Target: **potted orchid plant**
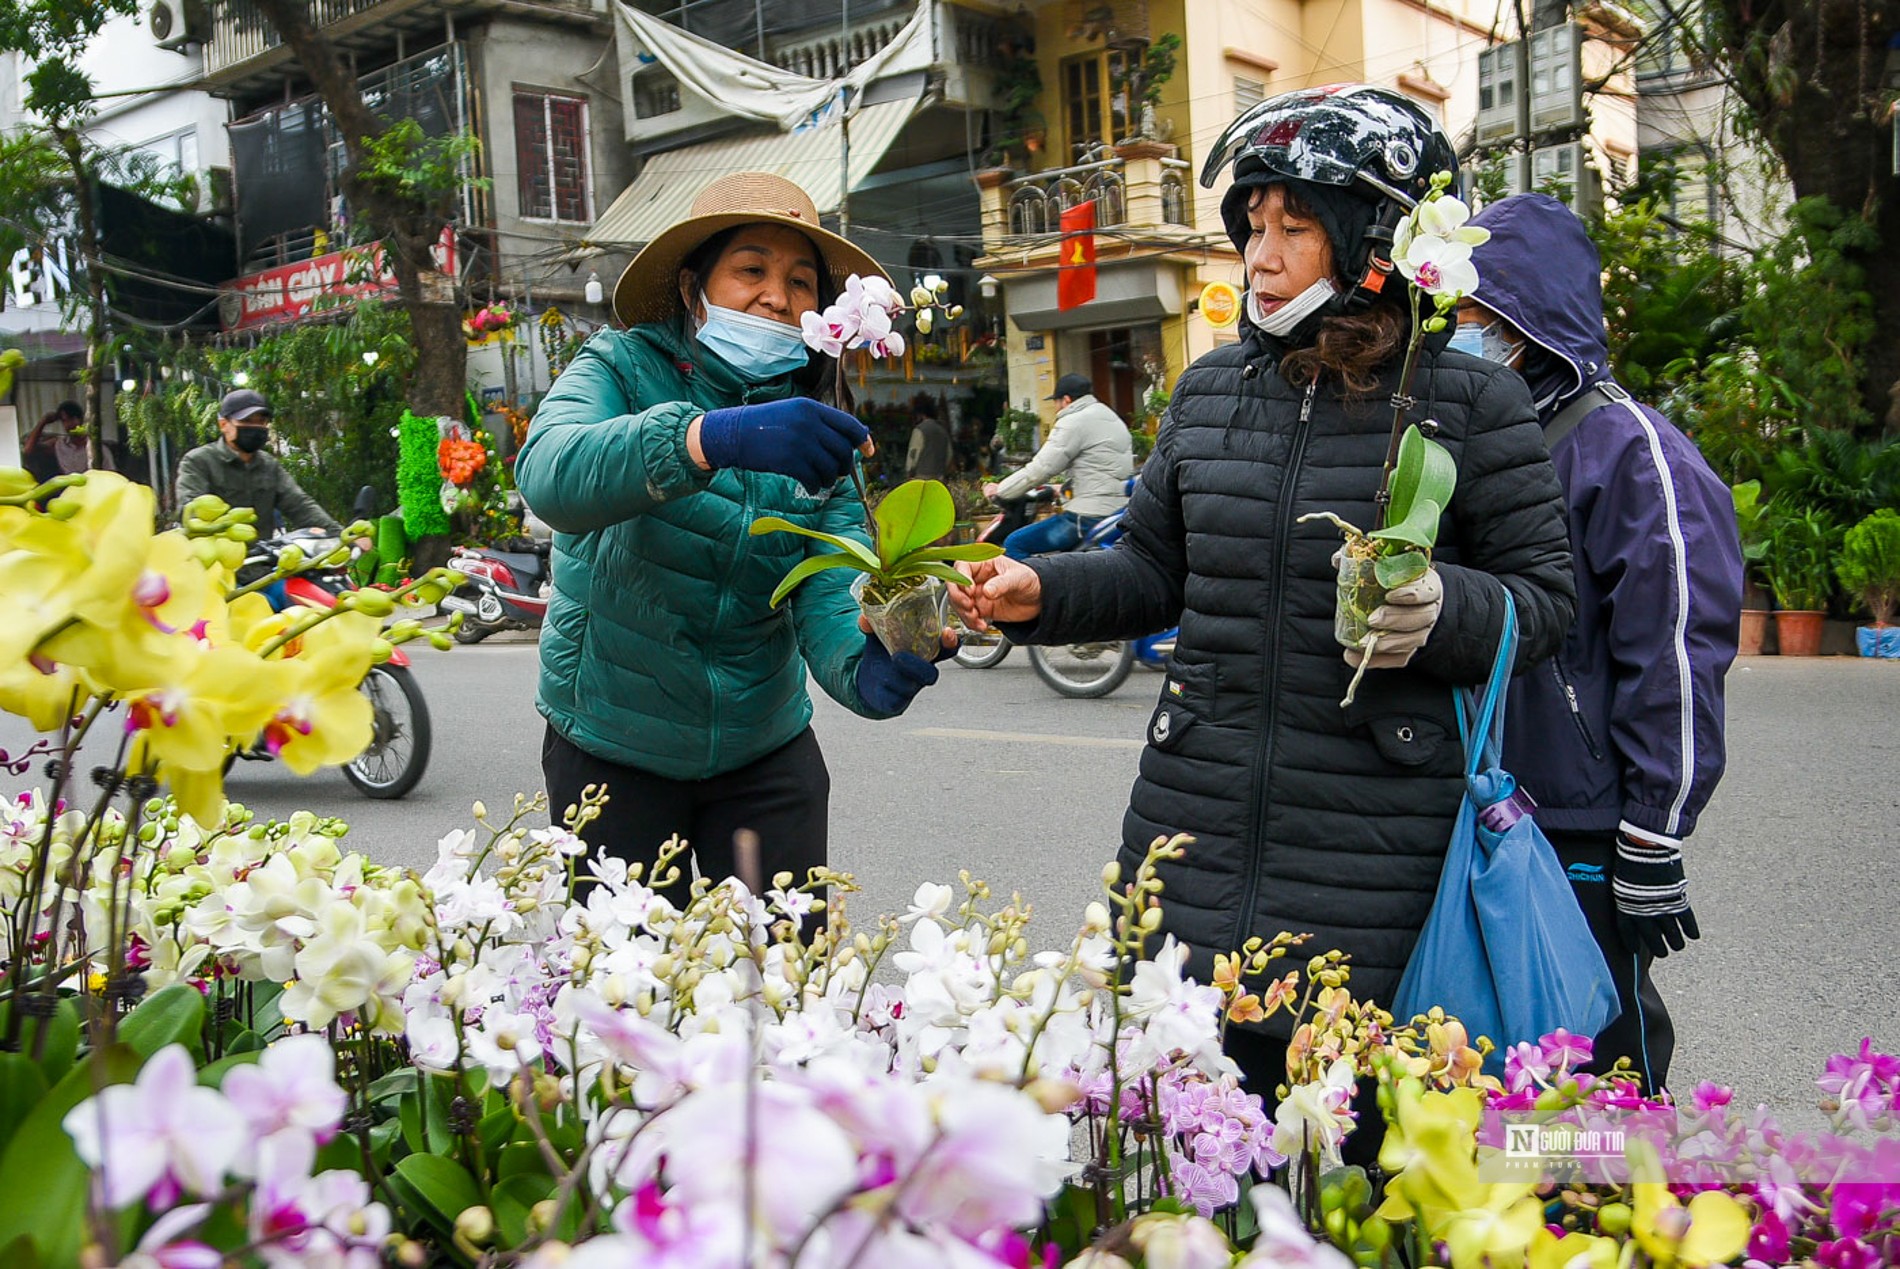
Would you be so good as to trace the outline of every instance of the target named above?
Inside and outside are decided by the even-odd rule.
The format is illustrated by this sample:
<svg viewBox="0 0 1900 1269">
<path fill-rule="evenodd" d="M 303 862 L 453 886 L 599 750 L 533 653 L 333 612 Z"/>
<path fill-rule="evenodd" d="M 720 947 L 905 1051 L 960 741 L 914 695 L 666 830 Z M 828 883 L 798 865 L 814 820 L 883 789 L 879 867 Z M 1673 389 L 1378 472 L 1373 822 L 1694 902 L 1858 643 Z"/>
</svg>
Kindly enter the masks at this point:
<svg viewBox="0 0 1900 1269">
<path fill-rule="evenodd" d="M 893 655 L 906 652 L 931 660 L 936 655 L 947 619 L 947 584 L 964 582 L 952 563 L 990 559 L 1003 553 L 997 544 L 933 545 L 952 532 L 956 521 L 955 500 L 942 481 L 914 479 L 891 491 L 866 518 L 872 545 L 804 528 L 779 517 L 761 517 L 749 527 L 752 535 L 787 531 L 826 542 L 836 549 L 807 556 L 785 575 L 770 600 L 775 607 L 809 576 L 835 568 L 853 568 L 861 573 L 851 589 L 873 631 Z M 943 304 L 949 285 L 940 275 L 929 275 L 909 293 L 909 306 L 885 278 L 853 275 L 847 279 L 844 292 L 825 311 L 804 313 L 802 323 L 806 345 L 835 359 L 841 390 L 844 352 L 861 349 L 873 357 L 900 357 L 907 345 L 894 324 L 899 313 L 913 310 L 915 330 L 928 335 L 940 310 L 948 321 L 961 316 L 962 307 Z M 870 507 L 861 469 L 854 461 L 851 474 L 860 497 Z"/>
<path fill-rule="evenodd" d="M 1364 653 L 1341 706 L 1350 705 L 1380 637 L 1368 624 L 1391 590 L 1421 578 L 1429 567 L 1441 517 L 1456 486 L 1456 465 L 1447 449 L 1427 435 L 1437 425 L 1409 423 L 1406 414 L 1415 403 L 1410 393 L 1423 338 L 1445 328 L 1460 298 L 1476 291 L 1479 279 L 1470 257 L 1472 248 L 1488 240 L 1489 230 L 1467 225 L 1470 209 L 1460 200 L 1445 193 L 1451 173 L 1435 173 L 1429 191 L 1395 231 L 1392 262 L 1410 284 L 1411 329 L 1394 404 L 1392 431 L 1377 501 L 1379 512 L 1371 530 L 1364 530 L 1327 511 L 1300 517 L 1302 522 L 1319 517 L 1333 521 L 1345 538 L 1339 557 L 1335 636 L 1341 645 Z M 1433 306 L 1429 315 L 1421 311 L 1427 295 Z"/>
</svg>

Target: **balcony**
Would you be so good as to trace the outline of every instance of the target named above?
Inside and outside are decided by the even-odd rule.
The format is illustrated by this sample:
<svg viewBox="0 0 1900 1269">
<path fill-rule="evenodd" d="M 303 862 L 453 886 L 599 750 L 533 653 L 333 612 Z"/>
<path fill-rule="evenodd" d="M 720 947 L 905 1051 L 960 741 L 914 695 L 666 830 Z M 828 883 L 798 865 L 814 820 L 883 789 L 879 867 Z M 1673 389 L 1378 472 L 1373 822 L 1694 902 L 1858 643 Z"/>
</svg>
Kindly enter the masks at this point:
<svg viewBox="0 0 1900 1269">
<path fill-rule="evenodd" d="M 1192 226 L 1192 214 L 1189 196 L 1190 164 L 1178 158 L 1125 158 L 1118 155 L 1017 179 L 1007 185 L 1007 235 L 1019 237 L 1059 233 L 1061 212 L 1091 199 L 1096 202 L 1096 227 L 1168 225 Z M 1114 154 L 1105 145 L 1092 150 Z"/>
<path fill-rule="evenodd" d="M 452 37 L 456 18 L 506 11 L 517 15 L 535 10 L 555 20 L 599 26 L 606 20 L 612 0 L 307 0 L 314 23 L 345 57 L 362 51 L 380 62 L 392 53 L 400 58 L 411 35 L 418 37 L 412 47 L 434 46 Z M 294 60 L 274 29 L 250 0 L 223 0 L 214 7 L 212 34 L 204 49 L 205 83 L 214 90 L 235 96 L 258 93 L 297 76 Z"/>
</svg>

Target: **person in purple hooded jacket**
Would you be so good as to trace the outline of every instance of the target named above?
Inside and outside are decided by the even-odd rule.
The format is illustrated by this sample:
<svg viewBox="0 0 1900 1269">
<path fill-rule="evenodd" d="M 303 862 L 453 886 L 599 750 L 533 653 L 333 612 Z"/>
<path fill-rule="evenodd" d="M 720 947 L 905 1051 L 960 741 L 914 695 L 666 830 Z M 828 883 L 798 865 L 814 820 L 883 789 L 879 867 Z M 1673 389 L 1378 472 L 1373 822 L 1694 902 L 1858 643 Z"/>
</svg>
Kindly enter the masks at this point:
<svg viewBox="0 0 1900 1269">
<path fill-rule="evenodd" d="M 1513 367 L 1530 387 L 1566 499 L 1578 594 L 1576 621 L 1559 653 L 1513 682 L 1504 763 L 1538 804 L 1537 820 L 1554 845 L 1617 982 L 1623 1012 L 1596 1040 L 1595 1065 L 1603 1070 L 1625 1055 L 1651 1090 L 1666 1086 L 1675 1032 L 1650 975 L 1651 963 L 1700 935 L 1688 898 L 1682 848 L 1724 770 L 1724 677 L 1736 653 L 1743 567 L 1730 491 L 1683 432 L 1615 384 L 1608 362 L 1598 252 L 1575 213 L 1546 194 L 1523 194 L 1493 203 L 1471 219 L 1492 235 L 1472 253 L 1481 281 L 1476 297 L 1462 302 L 1453 346 Z"/>
</svg>

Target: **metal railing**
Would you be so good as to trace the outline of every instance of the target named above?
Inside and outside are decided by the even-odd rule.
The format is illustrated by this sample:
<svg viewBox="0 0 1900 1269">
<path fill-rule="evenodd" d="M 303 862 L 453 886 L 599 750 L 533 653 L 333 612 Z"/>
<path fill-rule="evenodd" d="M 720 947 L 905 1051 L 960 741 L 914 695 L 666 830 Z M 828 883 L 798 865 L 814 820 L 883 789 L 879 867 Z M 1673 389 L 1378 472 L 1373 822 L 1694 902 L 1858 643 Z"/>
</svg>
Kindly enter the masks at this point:
<svg viewBox="0 0 1900 1269">
<path fill-rule="evenodd" d="M 1121 159 L 1110 159 L 1044 172 L 1010 182 L 1008 207 L 1010 235 L 1029 235 L 1059 232 L 1061 212 L 1084 202 L 1096 201 L 1096 228 L 1122 225 L 1125 221 L 1126 191 Z"/>
</svg>

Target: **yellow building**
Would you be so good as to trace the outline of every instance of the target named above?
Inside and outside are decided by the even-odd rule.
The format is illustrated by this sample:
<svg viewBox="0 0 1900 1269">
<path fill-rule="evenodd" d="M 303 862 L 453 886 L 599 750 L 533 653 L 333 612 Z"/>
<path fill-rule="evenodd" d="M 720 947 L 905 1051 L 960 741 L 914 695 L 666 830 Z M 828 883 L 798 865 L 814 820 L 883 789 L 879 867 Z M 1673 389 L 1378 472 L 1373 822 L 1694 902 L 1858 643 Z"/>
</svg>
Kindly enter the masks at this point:
<svg viewBox="0 0 1900 1269">
<path fill-rule="evenodd" d="M 1439 118 L 1463 155 L 1473 151 L 1480 100 L 1479 53 L 1510 33 L 1494 28 L 1511 11 L 1487 0 L 1029 0 L 1015 11 L 1034 26 L 1034 67 L 1041 84 L 1032 107 L 1002 119 L 978 179 L 983 201 L 983 286 L 1005 309 L 1010 404 L 1053 418 L 1047 397 L 1060 373 L 1086 373 L 1103 399 L 1132 421 L 1149 390 L 1169 387 L 1187 364 L 1238 331 L 1199 311 L 1203 287 L 1217 281 L 1244 289 L 1243 269 L 1218 217 L 1225 173 L 1209 191 L 1198 183 L 1201 154 L 1241 110 L 1269 95 L 1344 80 L 1372 82 L 1403 92 Z M 1600 4 L 1577 11 L 1582 45 L 1577 65 L 1534 73 L 1577 75 L 1593 89 L 1582 168 L 1595 168 L 1612 189 L 1630 174 L 1635 148 L 1633 88 L 1622 51 L 1632 31 L 1620 9 Z M 1096 299 L 1062 310 L 1056 300 L 1061 210 L 1095 200 Z"/>
</svg>

